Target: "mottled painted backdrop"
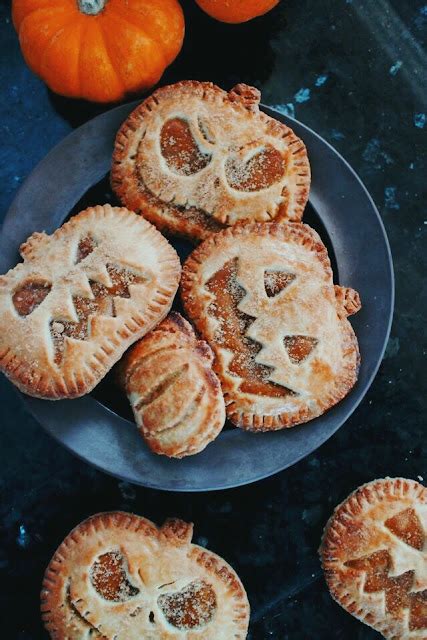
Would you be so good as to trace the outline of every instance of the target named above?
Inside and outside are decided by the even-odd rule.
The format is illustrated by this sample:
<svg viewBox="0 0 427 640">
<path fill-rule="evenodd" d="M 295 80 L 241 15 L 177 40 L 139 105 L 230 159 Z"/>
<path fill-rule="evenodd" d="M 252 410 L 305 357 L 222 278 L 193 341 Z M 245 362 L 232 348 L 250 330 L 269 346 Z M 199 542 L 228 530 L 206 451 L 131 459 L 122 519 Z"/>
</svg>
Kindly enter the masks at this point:
<svg viewBox="0 0 427 640">
<path fill-rule="evenodd" d="M 303 121 L 336 147 L 359 173 L 376 201 L 389 235 L 395 264 L 397 301 L 395 319 L 386 356 L 372 388 L 354 415 L 329 442 L 296 466 L 275 477 L 246 488 L 203 495 L 166 494 L 127 485 L 87 467 L 51 440 L 27 413 L 5 380 L 0 378 L 1 414 L 0 458 L 1 518 L 0 572 L 4 582 L 0 592 L 1 637 L 10 640 L 35 640 L 46 638 L 39 621 L 38 596 L 43 570 L 56 546 L 75 524 L 93 512 L 116 508 L 132 510 L 160 522 L 170 514 L 195 521 L 195 540 L 223 556 L 239 570 L 252 603 L 251 639 L 302 640 L 373 640 L 379 636 L 344 613 L 329 597 L 322 578 L 316 552 L 324 523 L 335 505 L 360 483 L 389 474 L 427 480 L 426 444 L 426 240 L 427 232 L 425 151 L 426 147 L 426 60 L 427 4 L 418 0 L 283 0 L 271 14 L 242 26 L 220 25 L 201 13 L 191 0 L 184 2 L 187 19 L 185 49 L 161 82 L 190 78 L 212 80 L 227 88 L 241 80 L 262 88 L 264 102 Z M 24 65 L 10 19 L 10 2 L 2 0 L 0 11 L 0 81 L 1 171 L 0 215 L 4 215 L 19 186 L 38 161 L 71 130 L 103 109 L 53 96 Z"/>
</svg>

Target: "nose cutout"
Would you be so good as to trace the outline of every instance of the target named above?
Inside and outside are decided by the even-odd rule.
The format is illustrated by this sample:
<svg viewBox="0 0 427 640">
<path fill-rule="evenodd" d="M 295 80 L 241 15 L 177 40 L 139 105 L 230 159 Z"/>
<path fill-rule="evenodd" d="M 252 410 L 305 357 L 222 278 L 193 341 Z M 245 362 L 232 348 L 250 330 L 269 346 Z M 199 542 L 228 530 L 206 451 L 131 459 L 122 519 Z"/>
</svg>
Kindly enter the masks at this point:
<svg viewBox="0 0 427 640">
<path fill-rule="evenodd" d="M 197 173 L 207 166 L 211 159 L 211 154 L 205 154 L 201 151 L 194 138 L 189 125 L 187 121 L 180 118 L 173 118 L 165 123 L 162 128 L 160 136 L 160 140 L 161 152 L 170 170 L 180 175 L 188 176 Z"/>
</svg>

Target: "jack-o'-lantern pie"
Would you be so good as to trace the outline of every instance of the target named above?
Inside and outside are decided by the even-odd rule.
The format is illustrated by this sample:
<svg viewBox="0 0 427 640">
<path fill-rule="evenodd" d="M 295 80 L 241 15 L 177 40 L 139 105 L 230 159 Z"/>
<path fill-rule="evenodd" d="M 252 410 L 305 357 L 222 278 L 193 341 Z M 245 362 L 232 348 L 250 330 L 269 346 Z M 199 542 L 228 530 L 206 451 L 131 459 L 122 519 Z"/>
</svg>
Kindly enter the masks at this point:
<svg viewBox="0 0 427 640">
<path fill-rule="evenodd" d="M 215 354 L 214 368 L 220 380 L 225 399 L 227 415 L 234 424 L 245 429 L 260 431 L 277 430 L 307 421 L 318 416 L 344 398 L 356 382 L 359 368 L 359 352 L 356 336 L 346 317 L 360 308 L 359 295 L 352 289 L 334 285 L 329 257 L 317 233 L 309 227 L 300 223 L 253 223 L 230 227 L 209 237 L 190 254 L 183 268 L 181 291 L 184 308 L 201 336 L 208 342 Z"/>
<path fill-rule="evenodd" d="M 427 489 L 417 481 L 401 478 L 386 478 L 373 481 L 360 487 L 338 506 L 326 526 L 320 550 L 320 554 L 327 583 L 332 596 L 344 609 L 366 624 L 372 627 L 389 640 L 427 640 Z"/>
<path fill-rule="evenodd" d="M 249 617 L 249 605 L 244 588 L 236 573 L 225 561 L 213 553 L 191 543 L 193 526 L 179 520 L 168 520 L 160 529 L 144 518 L 121 511 L 94 515 L 76 527 L 59 547 L 46 570 L 41 596 L 42 618 L 52 640 L 166 640 L 244 640 L 247 636 Z"/>
<path fill-rule="evenodd" d="M 305 146 L 289 127 L 259 110 L 260 91 L 240 83 L 228 92 L 208 82 L 184 81 L 157 90 L 138 107 L 123 124 L 116 137 L 111 174 L 112 186 L 122 203 L 145 217 L 160 229 L 198 241 L 205 238 L 211 232 L 242 221 L 300 220 L 308 198 L 310 183 L 310 169 Z"/>
<path fill-rule="evenodd" d="M 198 453 L 217 437 L 225 423 L 225 405 L 218 378 L 212 370 L 213 354 L 206 342 L 197 339 L 192 327 L 180 314 L 172 312 L 164 321 L 131 348 L 120 365 L 120 377 L 132 407 L 137 425 L 148 446 L 156 453 L 178 458 Z"/>
<path fill-rule="evenodd" d="M 18 388 L 30 395 L 48 399 L 71 398 L 88 393 L 103 377 L 129 346 L 148 332 L 167 315 L 178 287 L 181 268 L 177 253 L 154 226 L 130 211 L 105 205 L 90 208 L 73 217 L 50 236 L 36 232 L 19 248 L 24 261 L 0 278 L 0 368 Z"/>
</svg>

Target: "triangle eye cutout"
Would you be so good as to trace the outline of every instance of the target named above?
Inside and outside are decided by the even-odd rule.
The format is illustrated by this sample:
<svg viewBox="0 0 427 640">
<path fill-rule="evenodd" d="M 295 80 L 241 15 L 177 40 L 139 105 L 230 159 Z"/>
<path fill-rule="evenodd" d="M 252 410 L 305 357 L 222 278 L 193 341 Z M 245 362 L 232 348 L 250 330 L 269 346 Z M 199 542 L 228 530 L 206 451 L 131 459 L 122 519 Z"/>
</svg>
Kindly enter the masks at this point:
<svg viewBox="0 0 427 640">
<path fill-rule="evenodd" d="M 284 336 L 284 346 L 292 363 L 299 364 L 307 358 L 319 342 L 316 338 L 300 335 Z"/>
<path fill-rule="evenodd" d="M 265 270 L 264 273 L 264 284 L 266 293 L 269 298 L 274 297 L 277 295 L 293 282 L 296 278 L 295 274 L 285 272 L 281 271 Z"/>
<path fill-rule="evenodd" d="M 418 550 L 423 550 L 425 535 L 421 523 L 414 509 L 408 508 L 385 521 L 385 526 L 398 538 L 410 546 Z"/>
<path fill-rule="evenodd" d="M 89 255 L 93 252 L 97 245 L 96 241 L 89 235 L 80 240 L 77 250 L 76 263 L 77 264 L 83 260 Z"/>
</svg>

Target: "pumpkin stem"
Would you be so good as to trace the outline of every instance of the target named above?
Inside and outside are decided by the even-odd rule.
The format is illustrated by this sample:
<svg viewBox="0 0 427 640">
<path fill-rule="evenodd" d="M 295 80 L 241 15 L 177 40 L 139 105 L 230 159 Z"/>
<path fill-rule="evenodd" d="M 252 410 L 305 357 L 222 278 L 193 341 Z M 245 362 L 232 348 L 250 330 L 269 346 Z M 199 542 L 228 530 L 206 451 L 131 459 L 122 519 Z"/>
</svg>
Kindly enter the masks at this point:
<svg viewBox="0 0 427 640">
<path fill-rule="evenodd" d="M 105 5 L 108 0 L 77 0 L 78 7 L 81 12 L 87 15 L 97 15 L 104 9 Z"/>
</svg>

